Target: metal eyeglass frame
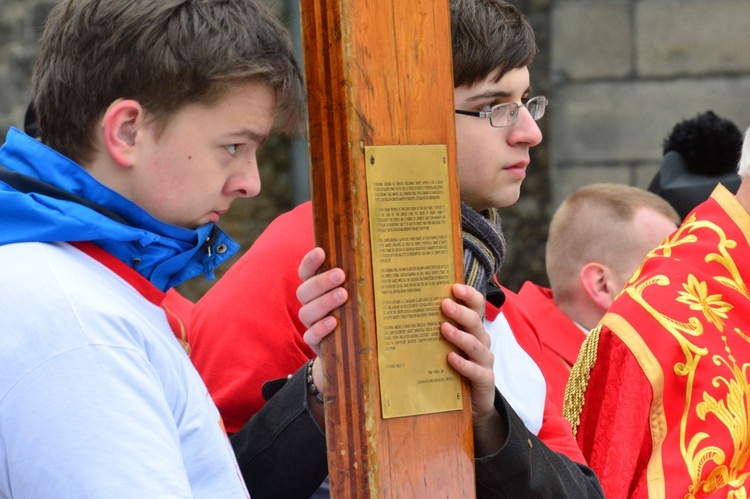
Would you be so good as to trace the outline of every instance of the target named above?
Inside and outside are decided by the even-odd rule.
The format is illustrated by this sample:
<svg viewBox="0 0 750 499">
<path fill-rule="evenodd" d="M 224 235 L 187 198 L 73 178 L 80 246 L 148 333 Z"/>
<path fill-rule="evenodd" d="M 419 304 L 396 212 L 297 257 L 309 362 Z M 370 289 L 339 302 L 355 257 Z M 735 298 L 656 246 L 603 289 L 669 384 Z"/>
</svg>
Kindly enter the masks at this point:
<svg viewBox="0 0 750 499">
<path fill-rule="evenodd" d="M 524 104 L 519 104 L 514 102 L 497 104 L 488 111 L 477 111 L 455 110 L 456 114 L 482 118 L 489 118 L 491 126 L 497 128 L 501 128 L 515 125 L 517 121 L 519 108 L 524 107 L 528 110 L 535 122 L 544 116 L 548 101 L 545 96 L 540 95 L 530 99 Z M 493 114 L 502 109 L 508 110 L 502 117 L 506 122 L 500 125 L 496 125 L 493 120 L 501 117 L 498 115 L 493 118 Z"/>
</svg>

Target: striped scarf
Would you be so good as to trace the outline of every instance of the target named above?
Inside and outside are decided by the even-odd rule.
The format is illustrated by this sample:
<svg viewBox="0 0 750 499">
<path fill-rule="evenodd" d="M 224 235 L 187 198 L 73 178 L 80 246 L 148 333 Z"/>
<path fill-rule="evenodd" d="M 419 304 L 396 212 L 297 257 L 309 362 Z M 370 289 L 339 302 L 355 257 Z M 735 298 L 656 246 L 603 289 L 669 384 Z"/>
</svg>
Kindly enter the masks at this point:
<svg viewBox="0 0 750 499">
<path fill-rule="evenodd" d="M 497 209 L 491 209 L 478 213 L 462 202 L 461 207 L 461 217 L 462 223 L 464 256 L 463 261 L 464 267 L 465 283 L 480 291 L 486 298 L 488 281 L 500 270 L 505 254 L 505 240 L 502 232 L 500 217 Z"/>
</svg>

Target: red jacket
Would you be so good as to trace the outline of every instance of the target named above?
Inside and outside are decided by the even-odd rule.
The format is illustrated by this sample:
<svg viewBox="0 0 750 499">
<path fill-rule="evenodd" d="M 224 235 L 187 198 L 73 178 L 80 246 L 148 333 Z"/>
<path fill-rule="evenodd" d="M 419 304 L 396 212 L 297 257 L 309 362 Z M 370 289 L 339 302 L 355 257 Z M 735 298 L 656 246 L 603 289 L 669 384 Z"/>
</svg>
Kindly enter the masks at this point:
<svg viewBox="0 0 750 499">
<path fill-rule="evenodd" d="M 528 281 L 523 284 L 518 294 L 523 308 L 532 319 L 533 328 L 541 341 L 543 358 L 540 365 L 546 377 L 552 400 L 562 410 L 565 390 L 572 366 L 576 361 L 581 345 L 586 337 L 584 331 L 557 307 L 553 300 L 552 291 Z"/>
</svg>

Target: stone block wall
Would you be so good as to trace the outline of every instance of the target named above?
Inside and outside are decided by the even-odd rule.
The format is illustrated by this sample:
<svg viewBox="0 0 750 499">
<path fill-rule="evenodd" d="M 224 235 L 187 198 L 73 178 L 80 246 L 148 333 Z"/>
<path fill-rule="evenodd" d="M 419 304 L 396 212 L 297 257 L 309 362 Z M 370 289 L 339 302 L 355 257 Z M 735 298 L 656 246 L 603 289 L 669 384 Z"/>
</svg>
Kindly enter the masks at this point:
<svg viewBox="0 0 750 499">
<path fill-rule="evenodd" d="M 552 98 L 550 110 L 550 172 L 555 184 L 554 201 L 557 205 L 572 190 L 590 181 L 617 181 L 646 188 L 658 168 L 662 153 L 662 143 L 677 122 L 709 110 L 734 121 L 743 132 L 750 124 L 750 99 L 745 98 L 750 87 L 750 33 L 743 27 L 750 15 L 750 1 L 696 0 L 590 1 L 560 0 L 552 3 L 550 11 L 550 83 Z"/>
<path fill-rule="evenodd" d="M 0 5 L 0 142 L 4 140 L 9 125 L 22 129 L 25 112 L 29 102 L 29 80 L 38 52 L 43 25 L 49 11 L 56 2 L 52 0 L 4 0 Z"/>
</svg>

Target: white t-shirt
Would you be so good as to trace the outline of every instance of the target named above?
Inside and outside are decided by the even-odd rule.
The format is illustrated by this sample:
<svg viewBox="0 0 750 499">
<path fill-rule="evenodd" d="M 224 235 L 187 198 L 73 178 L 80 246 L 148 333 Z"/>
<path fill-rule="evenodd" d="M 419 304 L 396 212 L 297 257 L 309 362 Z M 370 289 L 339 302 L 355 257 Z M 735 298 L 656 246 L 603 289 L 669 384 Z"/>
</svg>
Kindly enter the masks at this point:
<svg viewBox="0 0 750 499">
<path fill-rule="evenodd" d="M 504 314 L 500 312 L 492 323 L 485 319 L 484 326 L 491 339 L 490 349 L 493 353 L 495 358 L 493 366 L 496 387 L 523 421 L 526 427 L 535 435 L 539 433 L 543 420 L 546 397 L 546 381 L 539 367 L 529 355 L 519 344 Z"/>
<path fill-rule="evenodd" d="M 0 416 L 0 496 L 17 498 L 80 497 L 192 497 L 223 498 L 248 496 L 218 413 L 202 381 L 169 328 L 163 310 L 145 299 L 128 283 L 94 259 L 66 244 L 22 243 L 0 246 Z"/>
</svg>

